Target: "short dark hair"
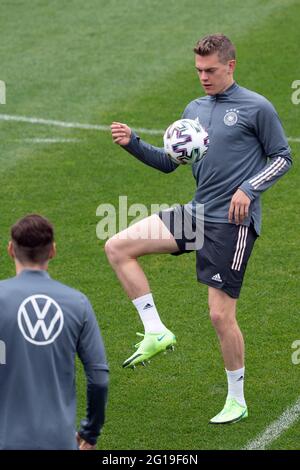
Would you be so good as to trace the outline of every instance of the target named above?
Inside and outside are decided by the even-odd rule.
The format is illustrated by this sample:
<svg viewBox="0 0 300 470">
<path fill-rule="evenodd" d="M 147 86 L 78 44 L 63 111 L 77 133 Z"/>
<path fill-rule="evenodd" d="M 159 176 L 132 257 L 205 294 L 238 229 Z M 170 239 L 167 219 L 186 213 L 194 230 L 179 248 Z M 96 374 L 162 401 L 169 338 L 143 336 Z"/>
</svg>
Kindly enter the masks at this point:
<svg viewBox="0 0 300 470">
<path fill-rule="evenodd" d="M 52 224 L 45 218 L 37 214 L 30 214 L 18 220 L 11 228 L 11 237 L 16 258 L 21 262 L 40 263 L 44 263 L 49 260 L 50 251 L 54 241 L 54 229 Z"/>
<path fill-rule="evenodd" d="M 217 34 L 208 35 L 199 40 L 194 48 L 195 53 L 201 56 L 207 56 L 217 52 L 222 63 L 225 63 L 236 58 L 236 52 L 235 47 L 228 37 L 221 33 L 215 33 Z"/>
</svg>

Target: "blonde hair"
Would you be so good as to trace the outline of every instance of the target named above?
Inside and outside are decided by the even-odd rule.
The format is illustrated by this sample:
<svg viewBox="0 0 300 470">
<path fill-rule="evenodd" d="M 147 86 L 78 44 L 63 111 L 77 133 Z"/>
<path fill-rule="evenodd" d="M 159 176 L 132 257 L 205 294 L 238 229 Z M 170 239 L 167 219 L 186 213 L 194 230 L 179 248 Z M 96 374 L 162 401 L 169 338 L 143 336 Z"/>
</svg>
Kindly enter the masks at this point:
<svg viewBox="0 0 300 470">
<path fill-rule="evenodd" d="M 217 52 L 222 63 L 225 63 L 236 58 L 236 52 L 235 47 L 232 43 L 228 37 L 221 33 L 216 33 L 218 34 L 208 35 L 199 40 L 194 48 L 195 54 L 202 56 L 207 56 Z"/>
</svg>

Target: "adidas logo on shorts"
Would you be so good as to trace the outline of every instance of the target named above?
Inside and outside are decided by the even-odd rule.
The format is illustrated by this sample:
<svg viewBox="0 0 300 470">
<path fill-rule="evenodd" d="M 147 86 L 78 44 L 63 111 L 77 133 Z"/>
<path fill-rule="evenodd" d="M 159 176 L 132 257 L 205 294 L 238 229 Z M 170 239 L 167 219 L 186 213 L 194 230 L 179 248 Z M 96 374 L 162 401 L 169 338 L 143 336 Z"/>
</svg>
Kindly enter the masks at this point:
<svg viewBox="0 0 300 470">
<path fill-rule="evenodd" d="M 219 273 L 218 273 L 214 275 L 211 279 L 218 282 L 223 282 L 221 277 Z"/>
</svg>

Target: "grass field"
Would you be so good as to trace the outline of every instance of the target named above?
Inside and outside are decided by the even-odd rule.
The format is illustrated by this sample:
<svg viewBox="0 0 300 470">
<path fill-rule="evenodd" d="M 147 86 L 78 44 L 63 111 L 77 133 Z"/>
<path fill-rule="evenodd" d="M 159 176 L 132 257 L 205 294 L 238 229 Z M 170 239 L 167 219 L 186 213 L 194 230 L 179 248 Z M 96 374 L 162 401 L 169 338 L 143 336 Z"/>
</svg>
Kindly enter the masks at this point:
<svg viewBox="0 0 300 470">
<path fill-rule="evenodd" d="M 142 259 L 162 318 L 178 337 L 178 347 L 174 353 L 154 359 L 149 368 L 126 371 L 120 367 L 124 359 L 130 355 L 136 332 L 141 330 L 137 314 L 123 292 L 106 260 L 103 249 L 104 242 L 96 238 L 97 208 L 102 203 L 118 204 L 119 195 L 128 195 L 128 204 L 183 203 L 193 198 L 194 182 L 189 168 L 182 168 L 167 176 L 143 165 L 112 144 L 109 132 L 0 121 L 1 278 L 13 276 L 14 269 L 6 254 L 9 227 L 19 217 L 29 212 L 40 212 L 55 223 L 58 254 L 50 267 L 50 275 L 88 294 L 95 309 L 105 342 L 111 371 L 110 391 L 107 421 L 99 445 L 99 449 L 240 449 L 260 433 L 299 398 L 300 365 L 293 365 L 291 359 L 293 340 L 300 339 L 299 316 L 299 198 L 300 107 L 291 103 L 291 83 L 300 78 L 300 67 L 298 58 L 300 1 L 278 0 L 226 0 L 222 1 L 172 0 L 73 0 L 68 2 L 40 0 L 13 1 L 0 4 L 0 77 L 7 85 L 7 105 L 0 105 L 0 113 L 74 122 L 109 125 L 113 119 L 123 121 L 134 127 L 162 129 L 180 116 L 187 103 L 202 93 L 194 69 L 192 48 L 197 39 L 207 33 L 221 31 L 230 36 L 237 46 L 238 62 L 236 77 L 238 83 L 265 95 L 277 108 L 290 141 L 294 157 L 293 170 L 263 196 L 263 231 L 249 265 L 239 306 L 239 321 L 245 336 L 247 365 L 246 396 L 250 412 L 249 419 L 233 426 L 219 428 L 208 425 L 208 421 L 223 405 L 226 393 L 226 379 L 216 338 L 208 317 L 206 286 L 196 284 L 193 254 L 174 259 L 170 256 L 153 256 Z M 270 445 L 271 449 L 300 449 L 300 426 L 298 421 Z M 79 366 L 78 418 L 85 414 L 85 391 L 84 374 Z M 31 139 L 77 139 L 73 142 L 39 143 Z M 155 145 L 163 145 L 161 136 L 140 135 Z"/>
</svg>

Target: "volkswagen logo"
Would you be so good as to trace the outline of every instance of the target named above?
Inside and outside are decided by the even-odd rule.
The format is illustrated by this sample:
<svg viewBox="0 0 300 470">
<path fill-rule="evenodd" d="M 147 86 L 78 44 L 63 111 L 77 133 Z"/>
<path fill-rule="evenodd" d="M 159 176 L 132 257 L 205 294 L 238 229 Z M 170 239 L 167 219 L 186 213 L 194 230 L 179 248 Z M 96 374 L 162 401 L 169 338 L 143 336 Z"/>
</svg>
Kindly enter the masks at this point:
<svg viewBox="0 0 300 470">
<path fill-rule="evenodd" d="M 18 312 L 18 325 L 21 332 L 25 339 L 31 343 L 40 346 L 51 344 L 58 337 L 62 330 L 64 322 L 64 318 L 62 310 L 56 301 L 45 295 L 33 295 L 25 299 L 20 306 Z"/>
</svg>

